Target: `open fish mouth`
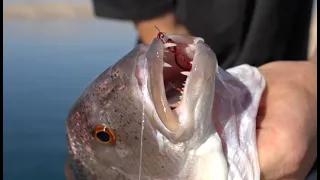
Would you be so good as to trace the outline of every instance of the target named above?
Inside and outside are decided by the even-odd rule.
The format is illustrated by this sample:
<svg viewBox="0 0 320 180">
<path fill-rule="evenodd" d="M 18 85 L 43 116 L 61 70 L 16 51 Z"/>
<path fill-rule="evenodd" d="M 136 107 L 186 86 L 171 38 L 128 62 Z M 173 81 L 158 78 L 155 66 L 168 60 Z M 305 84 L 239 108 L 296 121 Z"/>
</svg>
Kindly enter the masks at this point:
<svg viewBox="0 0 320 180">
<path fill-rule="evenodd" d="M 182 134 L 195 128 L 194 123 L 196 118 L 195 109 L 200 107 L 198 102 L 205 101 L 210 101 L 210 99 L 201 99 L 203 93 L 214 93 L 214 78 L 216 67 L 216 57 L 209 47 L 205 44 L 203 39 L 194 37 L 178 35 L 166 35 L 162 34 L 162 37 L 158 36 L 152 43 L 144 56 L 139 58 L 137 68 L 139 71 L 137 78 L 141 83 L 145 77 L 141 70 L 144 69 L 148 71 L 148 80 L 146 83 L 148 97 L 156 112 L 157 116 L 153 118 L 155 126 L 166 136 L 173 140 L 177 140 Z M 146 68 L 143 64 L 147 58 Z"/>
</svg>

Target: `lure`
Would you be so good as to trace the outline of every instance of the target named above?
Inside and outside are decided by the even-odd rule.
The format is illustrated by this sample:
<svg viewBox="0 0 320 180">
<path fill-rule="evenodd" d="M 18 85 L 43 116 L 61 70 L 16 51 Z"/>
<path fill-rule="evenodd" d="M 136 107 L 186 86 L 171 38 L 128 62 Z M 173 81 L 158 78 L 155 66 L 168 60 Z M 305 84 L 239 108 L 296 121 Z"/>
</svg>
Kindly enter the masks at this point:
<svg viewBox="0 0 320 180">
<path fill-rule="evenodd" d="M 191 60 L 188 58 L 184 56 L 178 52 L 176 46 L 172 46 L 174 47 L 168 47 L 167 49 L 173 53 L 174 53 L 175 57 L 175 62 L 180 68 L 185 70 L 190 71 L 192 67 Z M 159 30 L 160 29 L 155 26 L 156 29 L 158 30 L 157 39 L 161 40 L 164 44 L 167 43 L 176 43 L 170 38 L 166 39 L 168 40 L 163 39 L 165 38 L 165 34 Z M 187 69 L 181 65 L 178 61 L 178 57 L 184 61 L 189 67 L 188 69 Z"/>
</svg>

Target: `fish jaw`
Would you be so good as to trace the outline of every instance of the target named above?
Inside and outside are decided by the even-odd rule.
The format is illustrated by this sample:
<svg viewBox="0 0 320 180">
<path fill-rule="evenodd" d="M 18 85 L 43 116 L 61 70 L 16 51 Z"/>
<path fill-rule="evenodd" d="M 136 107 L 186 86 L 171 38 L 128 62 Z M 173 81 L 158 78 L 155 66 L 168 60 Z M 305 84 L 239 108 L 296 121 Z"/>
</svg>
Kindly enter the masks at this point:
<svg viewBox="0 0 320 180">
<path fill-rule="evenodd" d="M 170 36 L 177 44 L 178 48 L 184 46 L 179 50 L 192 60 L 192 69 L 188 72 L 184 72 L 180 73 L 181 69 L 175 69 L 176 72 L 168 72 L 172 74 L 177 73 L 175 78 L 182 74 L 187 74 L 181 100 L 178 106 L 173 110 L 170 108 L 165 89 L 164 81 L 166 81 L 166 70 L 172 68 L 165 65 L 171 62 L 171 66 L 174 56 L 166 51 L 164 44 L 158 39 L 154 39 L 147 52 L 144 58 L 139 59 L 137 65 L 141 72 L 137 74 L 137 79 L 142 82 L 141 89 L 144 93 L 147 104 L 154 109 L 150 119 L 153 126 L 173 143 L 188 141 L 193 140 L 198 141 L 200 137 L 207 136 L 212 133 L 213 126 L 212 121 L 212 108 L 214 97 L 215 77 L 217 66 L 217 62 L 216 57 L 212 50 L 206 45 L 202 39 L 188 36 L 174 35 Z"/>
<path fill-rule="evenodd" d="M 69 152 L 72 162 L 77 163 L 78 173 L 84 169 L 92 177 L 103 179 L 121 176 L 131 179 L 137 179 L 139 170 L 141 138 L 143 142 L 142 153 L 143 151 L 142 172 L 143 179 L 168 180 L 182 179 L 194 180 L 193 176 L 188 169 L 193 169 L 196 158 L 191 152 L 199 148 L 215 131 L 212 121 L 212 109 L 214 94 L 215 75 L 217 64 L 215 55 L 205 43 L 194 38 L 178 36 L 171 36 L 178 46 L 186 47 L 184 54 L 193 60 L 193 65 L 186 81 L 180 104 L 175 110 L 168 109 L 168 102 L 166 98 L 163 81 L 166 80 L 168 74 L 163 66 L 166 60 L 170 61 L 173 71 L 178 70 L 172 63 L 173 56 L 165 52 L 164 45 L 156 38 L 151 45 L 140 45 L 114 65 L 101 74 L 89 85 L 70 111 L 67 123 L 67 131 L 69 143 Z M 117 143 L 113 146 L 100 145 L 93 137 L 92 133 L 94 126 L 101 123 L 105 124 L 113 130 L 117 138 Z M 169 118 L 166 113 L 162 113 L 164 107 L 173 112 Z M 141 135 L 142 119 L 145 119 L 143 137 Z M 170 123 L 177 124 L 175 128 L 170 128 Z M 160 103 L 157 97 L 161 97 L 164 104 Z M 175 73 L 172 78 L 175 79 Z"/>
<path fill-rule="evenodd" d="M 69 154 L 73 173 L 77 176 L 82 176 L 83 171 L 88 172 L 84 178 L 94 177 L 104 179 L 107 177 L 116 177 L 122 174 L 119 170 L 124 169 L 124 171 L 130 173 L 129 168 L 125 166 L 129 158 L 133 163 L 136 159 L 130 159 L 130 155 L 137 155 L 135 149 L 139 149 L 139 142 L 134 138 L 140 137 L 141 121 L 141 103 L 139 97 L 141 98 L 139 87 L 139 83 L 135 77 L 137 60 L 140 55 L 145 53 L 147 49 L 147 45 L 139 45 L 115 64 L 99 75 L 84 91 L 74 104 L 69 113 L 67 120 L 67 134 Z M 93 135 L 94 127 L 99 124 L 105 124 L 113 130 L 117 137 L 117 143 L 113 146 L 103 145 L 95 140 Z M 147 141 L 153 142 L 151 149 L 157 147 L 153 131 L 146 123 L 145 135 L 148 136 Z"/>
<path fill-rule="evenodd" d="M 140 158 L 140 144 L 143 140 L 142 153 L 143 151 L 142 172 L 142 179 L 169 180 L 175 180 L 185 165 L 189 153 L 186 149 L 185 144 L 181 143 L 173 144 L 169 141 L 150 123 L 152 118 L 155 113 L 152 102 L 148 99 L 148 93 L 144 93 L 144 80 L 136 76 L 140 73 L 144 73 L 144 69 L 139 66 L 138 62 L 144 62 L 143 57 L 148 51 L 148 45 L 140 45 L 112 66 L 99 75 L 85 90 L 75 103 L 69 113 L 67 121 L 67 133 L 70 163 L 72 167 L 72 173 L 77 177 L 82 177 L 85 179 L 115 179 L 119 177 L 123 177 L 134 180 L 138 178 Z M 93 133 L 95 126 L 100 124 L 104 124 L 113 131 L 117 139 L 115 145 L 104 145 L 95 140 Z M 141 137 L 142 122 L 144 127 L 143 137 Z M 149 73 L 146 73 L 146 81 Z M 142 119 L 145 120 L 143 124 Z"/>
</svg>

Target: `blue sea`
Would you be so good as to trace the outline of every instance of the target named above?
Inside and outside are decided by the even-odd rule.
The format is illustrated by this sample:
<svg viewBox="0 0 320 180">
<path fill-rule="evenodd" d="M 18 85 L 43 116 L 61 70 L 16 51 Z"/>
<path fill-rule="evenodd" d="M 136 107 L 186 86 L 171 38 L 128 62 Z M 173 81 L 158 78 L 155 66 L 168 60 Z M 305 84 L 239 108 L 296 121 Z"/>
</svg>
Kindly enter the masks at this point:
<svg viewBox="0 0 320 180">
<path fill-rule="evenodd" d="M 64 165 L 67 151 L 66 142 L 66 117 L 71 106 L 84 89 L 96 76 L 118 60 L 132 49 L 136 42 L 136 33 L 132 25 L 128 23 L 105 20 L 76 20 L 54 21 L 17 21 L 4 21 L 3 33 L 4 57 L 3 63 L 4 77 L 3 107 L 4 113 L 4 131 L 3 138 L 4 142 L 3 155 L 4 159 L 3 166 L 5 180 L 18 180 L 22 179 L 43 180 L 64 180 Z"/>
</svg>

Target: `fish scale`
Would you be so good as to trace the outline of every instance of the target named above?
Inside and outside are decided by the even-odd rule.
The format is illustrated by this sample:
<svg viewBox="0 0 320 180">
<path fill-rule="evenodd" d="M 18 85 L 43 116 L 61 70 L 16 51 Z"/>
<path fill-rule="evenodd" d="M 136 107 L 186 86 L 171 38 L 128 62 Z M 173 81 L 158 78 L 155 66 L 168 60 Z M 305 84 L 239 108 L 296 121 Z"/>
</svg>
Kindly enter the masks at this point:
<svg viewBox="0 0 320 180">
<path fill-rule="evenodd" d="M 84 91 L 70 110 L 67 120 L 67 133 L 69 153 L 68 172 L 74 176 L 76 180 L 137 180 L 139 176 L 139 166 L 141 165 L 141 180 L 231 180 L 235 179 L 244 180 L 260 180 L 259 166 L 255 140 L 255 122 L 254 115 L 257 111 L 258 103 L 265 85 L 263 78 L 256 68 L 249 66 L 240 66 L 227 72 L 219 68 L 216 57 L 211 49 L 201 40 L 195 37 L 176 35 L 170 35 L 171 43 L 177 43 L 177 48 L 168 48 L 184 57 L 194 57 L 188 60 L 192 65 L 191 70 L 179 69 L 184 72 L 166 71 L 170 73 L 178 73 L 167 76 L 163 72 L 163 68 L 171 68 L 170 65 L 164 65 L 164 59 L 169 60 L 177 57 L 165 53 L 166 49 L 160 39 L 156 39 L 149 45 L 139 45 L 113 65 L 100 74 Z M 171 94 L 173 101 L 177 101 L 177 107 L 171 109 L 166 98 L 164 81 L 166 76 L 166 81 L 179 83 L 181 81 L 182 92 Z M 97 136 L 97 127 L 101 127 L 98 132 L 104 134 L 103 139 Z M 144 132 L 141 140 L 141 130 L 143 117 L 144 119 Z M 142 153 L 142 159 L 140 165 L 140 149 Z M 142 140 L 143 144 L 141 149 L 140 144 Z"/>
</svg>

